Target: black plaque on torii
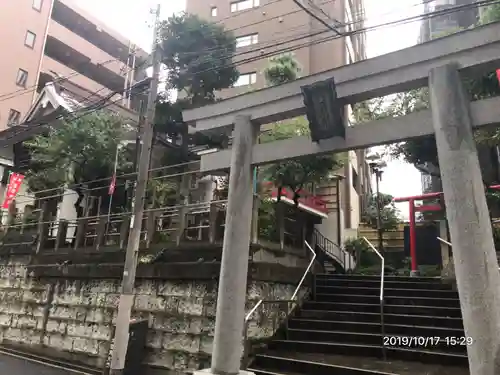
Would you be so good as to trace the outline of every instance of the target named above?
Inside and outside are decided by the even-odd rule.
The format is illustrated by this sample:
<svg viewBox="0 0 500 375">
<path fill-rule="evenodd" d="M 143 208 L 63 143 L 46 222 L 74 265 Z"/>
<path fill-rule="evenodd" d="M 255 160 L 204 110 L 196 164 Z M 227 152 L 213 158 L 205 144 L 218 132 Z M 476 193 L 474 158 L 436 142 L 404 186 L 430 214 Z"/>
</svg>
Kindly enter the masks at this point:
<svg viewBox="0 0 500 375">
<path fill-rule="evenodd" d="M 345 138 L 344 110 L 344 106 L 337 97 L 336 86 L 333 78 L 319 82 L 306 86 L 301 87 L 305 107 L 311 135 L 311 139 L 315 142 L 334 137 L 340 137 Z"/>
</svg>

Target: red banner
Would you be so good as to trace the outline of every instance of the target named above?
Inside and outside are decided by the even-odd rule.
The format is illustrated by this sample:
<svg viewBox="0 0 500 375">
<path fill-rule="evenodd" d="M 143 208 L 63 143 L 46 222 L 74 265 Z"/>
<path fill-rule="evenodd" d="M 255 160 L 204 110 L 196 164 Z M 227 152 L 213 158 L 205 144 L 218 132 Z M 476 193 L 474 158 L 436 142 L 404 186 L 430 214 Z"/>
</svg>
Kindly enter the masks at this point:
<svg viewBox="0 0 500 375">
<path fill-rule="evenodd" d="M 15 198 L 18 192 L 23 181 L 25 176 L 21 174 L 15 173 L 11 173 L 9 177 L 9 185 L 8 183 L 5 199 L 2 206 L 4 209 L 8 209 L 10 204 Z"/>
<path fill-rule="evenodd" d="M 108 193 L 109 195 L 113 195 L 115 190 L 116 184 L 116 174 L 113 174 L 113 176 L 110 184 Z"/>
</svg>

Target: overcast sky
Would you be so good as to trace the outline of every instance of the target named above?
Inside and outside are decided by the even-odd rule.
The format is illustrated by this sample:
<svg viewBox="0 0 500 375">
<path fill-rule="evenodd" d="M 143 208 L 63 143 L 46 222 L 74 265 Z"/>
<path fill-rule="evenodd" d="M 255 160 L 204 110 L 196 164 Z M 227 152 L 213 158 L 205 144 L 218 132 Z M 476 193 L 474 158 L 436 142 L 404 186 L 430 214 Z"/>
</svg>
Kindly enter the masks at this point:
<svg viewBox="0 0 500 375">
<path fill-rule="evenodd" d="M 158 0 L 75 0 L 78 5 L 108 25 L 132 40 L 149 52 L 151 44 L 153 17 L 150 13 L 150 9 L 156 7 Z M 415 44 L 418 38 L 419 26 L 418 21 L 395 27 L 394 26 L 367 32 L 368 56 L 372 57 L 405 48 Z M 365 0 L 366 16 L 367 27 L 420 14 L 423 12 L 422 0 Z M 412 166 L 398 161 L 390 161 L 382 179 L 381 191 L 396 196 L 404 196 L 421 194 L 421 181 L 419 172 Z M 185 0 L 161 0 L 163 19 L 174 13 L 185 9 Z M 407 204 L 398 205 L 404 217 L 407 217 Z"/>
</svg>

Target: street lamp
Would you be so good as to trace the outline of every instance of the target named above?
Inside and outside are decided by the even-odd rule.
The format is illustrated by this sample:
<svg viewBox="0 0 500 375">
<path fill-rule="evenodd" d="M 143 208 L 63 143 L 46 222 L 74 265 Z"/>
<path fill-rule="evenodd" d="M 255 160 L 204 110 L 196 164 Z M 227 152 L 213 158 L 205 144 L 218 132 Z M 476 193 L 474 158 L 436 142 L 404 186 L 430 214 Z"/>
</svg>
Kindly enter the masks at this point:
<svg viewBox="0 0 500 375">
<path fill-rule="evenodd" d="M 377 221 L 378 243 L 379 250 L 382 254 L 384 252 L 383 239 L 383 232 L 381 216 L 381 204 L 379 186 L 379 181 L 381 181 L 383 170 L 387 165 L 385 161 L 382 158 L 380 154 L 376 153 L 370 153 L 366 156 L 366 160 L 370 163 L 368 163 L 372 172 L 375 176 L 376 182 L 376 199 Z"/>
</svg>

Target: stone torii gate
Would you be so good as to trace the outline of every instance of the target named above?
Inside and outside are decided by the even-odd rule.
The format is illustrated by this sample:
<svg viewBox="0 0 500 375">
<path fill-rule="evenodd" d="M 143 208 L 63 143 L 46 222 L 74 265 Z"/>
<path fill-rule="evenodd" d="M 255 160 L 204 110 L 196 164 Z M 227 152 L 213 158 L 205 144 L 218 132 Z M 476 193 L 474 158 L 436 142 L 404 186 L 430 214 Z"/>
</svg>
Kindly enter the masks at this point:
<svg viewBox="0 0 500 375">
<path fill-rule="evenodd" d="M 229 199 L 217 304 L 216 326 L 211 368 L 203 371 L 215 374 L 233 375 L 240 373 L 250 237 L 252 216 L 252 166 L 308 155 L 339 152 L 410 139 L 435 133 L 441 173 L 453 247 L 455 267 L 466 336 L 473 337 L 474 342 L 468 349 L 470 372 L 475 375 L 491 375 L 500 373 L 500 280 L 476 148 L 471 128 L 500 124 L 500 97 L 470 103 L 463 88 L 459 73 L 470 76 L 492 71 L 500 65 L 500 23 L 462 32 L 403 50 L 310 76 L 288 83 L 231 98 L 218 103 L 183 112 L 184 119 L 197 131 L 210 132 L 233 128 L 233 148 L 202 156 L 201 172 L 210 172 L 230 168 Z M 425 110 L 402 117 L 386 119 L 344 128 L 340 121 L 343 105 L 429 85 L 431 110 Z M 298 137 L 266 144 L 255 144 L 260 125 L 301 115 L 307 114 L 313 131 L 326 134 L 314 134 L 319 142 L 312 142 L 309 137 Z M 323 113 L 324 119 L 315 118 L 316 113 Z"/>
</svg>

